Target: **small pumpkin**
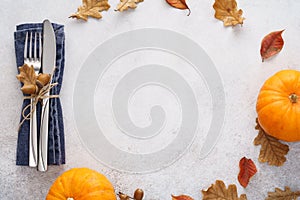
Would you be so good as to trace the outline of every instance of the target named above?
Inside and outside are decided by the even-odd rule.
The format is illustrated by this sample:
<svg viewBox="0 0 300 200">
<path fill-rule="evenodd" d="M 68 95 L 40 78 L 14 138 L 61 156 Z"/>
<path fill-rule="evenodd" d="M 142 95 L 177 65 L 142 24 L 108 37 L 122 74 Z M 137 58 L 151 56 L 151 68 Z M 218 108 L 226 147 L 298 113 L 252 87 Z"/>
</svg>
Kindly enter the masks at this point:
<svg viewBox="0 0 300 200">
<path fill-rule="evenodd" d="M 260 91 L 258 96 L 256 108 L 258 115 L 258 120 L 260 125 L 264 130 L 268 134 L 278 139 L 289 142 L 300 141 L 300 72 L 295 70 L 283 70 L 278 72 L 267 80 L 262 87 Z"/>
<path fill-rule="evenodd" d="M 51 187 L 47 195 L 46 200 L 100 200 L 98 199 L 105 200 L 116 200 L 116 196 L 112 185 L 106 177 L 96 171 L 86 168 L 74 168 L 67 171 L 58 177 Z"/>
</svg>

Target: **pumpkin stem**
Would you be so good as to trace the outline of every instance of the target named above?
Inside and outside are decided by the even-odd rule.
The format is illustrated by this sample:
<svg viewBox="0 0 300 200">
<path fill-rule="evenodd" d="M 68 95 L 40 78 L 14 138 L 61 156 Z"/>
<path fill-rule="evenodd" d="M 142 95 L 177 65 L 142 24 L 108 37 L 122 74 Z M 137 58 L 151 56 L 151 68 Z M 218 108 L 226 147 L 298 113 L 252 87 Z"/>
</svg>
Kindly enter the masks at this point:
<svg viewBox="0 0 300 200">
<path fill-rule="evenodd" d="M 75 200 L 72 198 L 68 197 L 67 200 Z"/>
<path fill-rule="evenodd" d="M 294 93 L 290 95 L 289 98 L 290 99 L 292 103 L 297 103 L 298 99 L 298 96 Z"/>
</svg>

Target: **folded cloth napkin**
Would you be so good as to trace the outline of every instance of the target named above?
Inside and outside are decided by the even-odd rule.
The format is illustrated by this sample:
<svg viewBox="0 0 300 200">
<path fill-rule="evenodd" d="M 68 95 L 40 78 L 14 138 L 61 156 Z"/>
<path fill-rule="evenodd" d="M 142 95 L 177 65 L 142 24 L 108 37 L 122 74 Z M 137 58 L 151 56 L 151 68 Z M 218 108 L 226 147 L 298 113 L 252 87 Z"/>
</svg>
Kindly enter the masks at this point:
<svg viewBox="0 0 300 200">
<path fill-rule="evenodd" d="M 65 164 L 65 149 L 64 132 L 63 117 L 61 103 L 59 98 L 50 98 L 49 117 L 48 156 L 48 165 L 56 165 Z M 52 24 L 55 32 L 56 40 L 56 68 L 55 72 L 53 76 L 53 83 L 58 83 L 58 85 L 52 88 L 50 94 L 53 95 L 59 95 L 61 87 L 63 78 L 64 67 L 65 41 L 64 26 L 57 24 Z M 33 34 L 36 32 L 42 32 L 43 23 L 37 23 L 33 24 L 26 24 L 18 25 L 14 34 L 15 42 L 15 51 L 16 57 L 17 67 L 24 65 L 24 48 L 25 44 L 26 32 L 33 32 Z M 16 165 L 29 165 L 29 120 L 25 120 L 19 130 L 18 137 L 17 148 Z M 36 109 L 38 122 L 37 126 L 38 130 L 38 136 L 39 136 L 41 113 L 41 104 L 38 104 Z M 30 100 L 26 99 L 23 101 L 22 110 L 30 103 Z M 20 121 L 23 119 L 22 115 Z M 26 114 L 28 114 L 29 108 Z"/>
</svg>

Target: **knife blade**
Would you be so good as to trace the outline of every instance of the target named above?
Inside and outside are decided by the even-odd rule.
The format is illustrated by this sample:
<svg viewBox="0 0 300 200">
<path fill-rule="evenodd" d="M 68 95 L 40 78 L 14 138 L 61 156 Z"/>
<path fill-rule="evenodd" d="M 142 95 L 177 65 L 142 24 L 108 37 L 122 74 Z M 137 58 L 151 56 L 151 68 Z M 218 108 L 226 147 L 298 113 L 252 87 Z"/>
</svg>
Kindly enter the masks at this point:
<svg viewBox="0 0 300 200">
<path fill-rule="evenodd" d="M 43 39 L 42 68 L 42 72 L 45 74 L 49 74 L 53 73 L 53 69 L 56 63 L 56 43 L 55 34 L 52 25 L 49 20 L 44 20 L 43 25 Z M 41 128 L 40 126 L 39 150 L 38 165 L 38 170 L 41 171 L 45 171 L 47 170 L 48 152 L 48 141 L 49 113 L 49 98 L 46 98 L 42 100 Z M 49 96 L 49 92 L 45 94 L 45 96 Z M 51 82 L 53 80 L 50 80 L 50 84 Z"/>
</svg>

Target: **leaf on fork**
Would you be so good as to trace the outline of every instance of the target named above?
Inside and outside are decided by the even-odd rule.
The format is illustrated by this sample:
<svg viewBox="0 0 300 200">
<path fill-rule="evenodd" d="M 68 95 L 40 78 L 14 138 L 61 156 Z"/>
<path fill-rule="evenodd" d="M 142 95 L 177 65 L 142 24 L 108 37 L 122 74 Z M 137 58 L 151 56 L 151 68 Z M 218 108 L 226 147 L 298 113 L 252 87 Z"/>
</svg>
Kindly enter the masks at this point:
<svg viewBox="0 0 300 200">
<path fill-rule="evenodd" d="M 285 187 L 285 190 L 282 190 L 278 188 L 275 188 L 275 192 L 268 192 L 268 197 L 264 200 L 297 200 L 297 197 L 300 197 L 300 191 L 295 192 L 291 191 L 289 187 Z"/>
<path fill-rule="evenodd" d="M 259 124 L 258 119 L 256 119 L 257 124 L 255 128 L 255 129 L 259 131 L 258 135 L 255 139 L 254 141 L 254 145 L 261 145 L 260 153 L 259 156 L 258 160 L 261 162 L 266 162 L 270 165 L 278 166 L 282 166 L 286 160 L 285 154 L 286 155 L 287 154 L 289 150 L 289 146 L 280 142 L 279 140 L 269 135 L 263 130 Z"/>
<path fill-rule="evenodd" d="M 261 54 L 262 61 L 277 54 L 282 50 L 284 43 L 284 41 L 282 37 L 282 32 L 285 30 L 280 30 L 282 31 L 278 31 L 272 32 L 265 36 L 262 41 L 261 44 L 260 54 Z"/>
<path fill-rule="evenodd" d="M 144 1 L 142 0 L 120 0 L 120 3 L 118 4 L 116 9 L 115 10 L 115 11 L 119 11 L 122 12 L 128 9 L 128 8 L 135 9 L 137 7 L 137 3 L 142 2 Z"/>
<path fill-rule="evenodd" d="M 102 18 L 101 11 L 105 11 L 109 9 L 110 7 L 109 3 L 108 5 L 108 0 L 82 0 L 83 5 L 79 7 L 76 13 L 71 15 L 70 18 L 74 18 L 81 19 L 87 21 L 88 19 L 88 17 L 92 17 L 98 19 Z"/>
<path fill-rule="evenodd" d="M 172 196 L 172 200 L 195 200 L 189 196 L 185 195 L 181 195 L 177 196 L 171 195 Z"/>
<path fill-rule="evenodd" d="M 240 161 L 239 163 L 240 171 L 238 175 L 238 180 L 241 185 L 245 188 L 246 188 L 248 184 L 251 177 L 255 175 L 257 171 L 256 167 L 254 163 L 251 159 L 247 159 L 246 157 L 243 157 Z"/>
<path fill-rule="evenodd" d="M 19 73 L 16 77 L 18 80 L 24 84 L 22 88 L 21 89 L 24 94 L 35 94 L 36 90 L 37 92 L 36 81 L 37 79 L 33 66 L 29 66 L 26 64 L 22 65 L 24 66 L 19 67 Z"/>
<path fill-rule="evenodd" d="M 247 198 L 245 194 L 242 194 L 239 198 L 238 196 L 237 189 L 236 185 L 233 184 L 228 186 L 228 190 L 226 187 L 223 181 L 219 180 L 217 180 L 215 184 L 213 184 L 206 190 L 202 190 L 203 198 L 203 200 L 211 200 L 215 199 L 230 200 L 247 200 Z"/>
<path fill-rule="evenodd" d="M 188 16 L 190 15 L 191 11 L 187 4 L 186 5 L 186 0 L 166 0 L 166 2 L 170 5 L 175 8 L 185 10 L 183 9 L 188 9 L 189 11 Z"/>
<path fill-rule="evenodd" d="M 242 16 L 243 12 L 240 8 L 238 11 L 237 6 L 237 4 L 235 0 L 215 0 L 213 7 L 215 10 L 215 18 L 216 18 L 223 21 L 225 27 L 226 26 L 234 26 L 238 24 L 243 24 L 243 22 L 245 18 L 243 17 Z"/>
</svg>

